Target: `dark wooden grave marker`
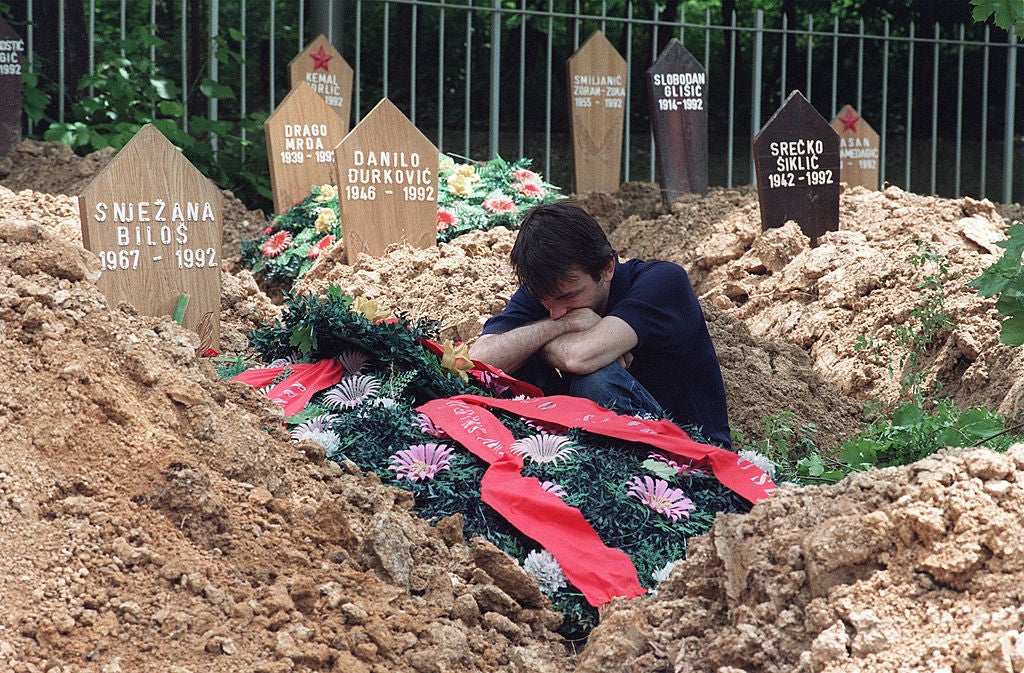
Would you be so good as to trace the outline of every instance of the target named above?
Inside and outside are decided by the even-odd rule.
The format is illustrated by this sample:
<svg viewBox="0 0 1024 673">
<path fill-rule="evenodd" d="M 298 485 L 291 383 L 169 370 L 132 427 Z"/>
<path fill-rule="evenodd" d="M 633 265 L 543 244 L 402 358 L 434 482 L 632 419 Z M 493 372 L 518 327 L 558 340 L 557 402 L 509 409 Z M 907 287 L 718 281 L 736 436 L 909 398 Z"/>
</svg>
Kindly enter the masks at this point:
<svg viewBox="0 0 1024 673">
<path fill-rule="evenodd" d="M 425 248 L 436 244 L 437 201 L 438 197 L 437 182 L 439 151 L 391 101 L 385 98 L 350 132 L 335 150 L 340 213 L 344 237 L 344 249 L 348 263 L 354 263 L 359 252 L 381 257 L 392 243 L 403 242 L 415 247 Z"/>
<path fill-rule="evenodd" d="M 628 76 L 626 62 L 600 31 L 595 31 L 568 61 L 575 186 L 576 194 L 594 191 L 613 192 L 618 191 L 623 140 L 625 103 Z"/>
<path fill-rule="evenodd" d="M 321 95 L 328 106 L 339 114 L 343 120 L 342 137 L 348 132 L 351 113 L 351 98 L 353 86 L 353 70 L 345 60 L 324 35 L 320 34 L 307 45 L 289 64 L 290 84 L 293 88 L 300 82 L 305 82 L 317 93 Z"/>
<path fill-rule="evenodd" d="M 345 134 L 343 121 L 307 83 L 299 82 L 265 122 L 265 133 L 275 212 L 281 214 L 311 194 L 313 185 L 334 184 L 334 150 Z"/>
<path fill-rule="evenodd" d="M 151 124 L 144 125 L 85 189 L 79 199 L 84 247 L 99 256 L 102 272 L 97 284 L 111 305 L 127 301 L 142 315 L 171 316 L 182 293 L 190 296 L 182 325 L 207 337 L 214 348 L 219 344 L 223 210 L 223 197 L 219 189 L 198 170 Z"/>
<path fill-rule="evenodd" d="M 21 140 L 22 103 L 21 92 L 22 56 L 25 51 L 25 41 L 0 17 L 0 158 L 6 156 Z"/>
<path fill-rule="evenodd" d="M 841 172 L 841 181 L 851 186 L 862 186 L 872 190 L 877 190 L 879 186 L 880 166 L 880 135 L 857 112 L 851 105 L 845 105 L 837 116 L 832 120 L 831 125 L 839 137 Z"/>
<path fill-rule="evenodd" d="M 685 194 L 708 194 L 708 159 L 707 128 L 708 124 L 706 70 L 677 39 L 672 38 L 653 65 L 646 72 L 646 81 L 654 134 L 663 203 L 667 209 L 673 200 Z"/>
<path fill-rule="evenodd" d="M 798 91 L 793 91 L 779 109 L 756 135 L 753 142 L 755 169 L 763 228 L 779 227 L 791 220 L 796 221 L 813 246 L 824 232 L 838 230 L 839 184 L 840 180 L 839 139 L 835 131 Z"/>
</svg>

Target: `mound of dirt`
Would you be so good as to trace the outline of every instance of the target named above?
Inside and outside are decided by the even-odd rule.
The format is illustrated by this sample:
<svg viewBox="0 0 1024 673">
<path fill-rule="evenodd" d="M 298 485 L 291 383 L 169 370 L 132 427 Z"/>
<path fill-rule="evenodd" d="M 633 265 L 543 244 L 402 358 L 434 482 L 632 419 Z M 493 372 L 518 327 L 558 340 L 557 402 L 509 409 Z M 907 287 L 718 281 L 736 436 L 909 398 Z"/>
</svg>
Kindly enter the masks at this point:
<svg viewBox="0 0 1024 673">
<path fill-rule="evenodd" d="M 612 602 L 579 661 L 577 673 L 602 673 L 610 670 L 738 673 L 892 671 L 948 672 L 1019 671 L 1024 663 L 1024 611 L 1021 607 L 1024 578 L 1024 534 L 1019 523 L 1024 514 L 1024 445 L 1017 445 L 1004 455 L 985 450 L 949 451 L 908 466 L 858 474 L 833 487 L 784 488 L 743 515 L 722 515 L 709 534 L 692 543 L 687 560 L 677 563 L 655 598 Z"/>
<path fill-rule="evenodd" d="M 412 515 L 410 494 L 382 486 L 377 476 L 324 460 L 319 444 L 289 442 L 277 407 L 245 385 L 220 381 L 210 363 L 194 357 L 198 338 L 170 321 L 109 308 L 93 283 L 99 269 L 95 257 L 32 222 L 4 220 L 0 226 L 0 324 L 5 390 L 0 397 L 0 553 L 7 567 L 0 577 L 0 667 L 13 671 L 93 670 L 254 671 L 560 671 L 568 662 L 555 630 L 561 621 L 530 576 L 485 541 L 464 541 L 459 516 L 429 525 Z"/>
<path fill-rule="evenodd" d="M 576 664 L 554 632 L 560 621 L 530 576 L 484 540 L 464 541 L 459 516 L 428 524 L 411 514 L 411 497 L 355 467 L 327 462 L 316 444 L 288 442 L 277 407 L 244 385 L 219 381 L 210 363 L 193 355 L 199 338 L 165 318 L 139 316 L 126 306 L 110 307 L 94 286 L 98 260 L 82 249 L 76 195 L 109 160 L 109 152 L 79 158 L 55 143 L 25 142 L 0 163 L 0 330 L 7 383 L 0 397 L 0 551 L 8 569 L 0 575 L 0 668 L 15 671 L 325 671 L 570 671 Z M 578 671 L 957 671 L 1022 670 L 1024 619 L 1021 603 L 1024 446 L 1007 453 L 950 450 L 914 465 L 859 474 L 831 487 L 784 488 L 747 514 L 722 516 L 660 587 L 659 596 L 610 604 L 579 661 Z M 812 248 L 793 224 L 762 233 L 754 189 L 712 189 L 706 198 L 679 199 L 664 213 L 656 186 L 629 182 L 618 193 L 580 195 L 624 257 L 672 259 L 685 267 L 697 287 L 722 366 L 733 425 L 752 440 L 763 436 L 763 419 L 790 410 L 795 425 L 816 424 L 818 445 L 829 450 L 858 429 L 865 399 L 895 400 L 899 383 L 886 369 L 901 358 L 895 329 L 908 324 L 934 266 L 914 266 L 922 241 L 949 266 L 942 302 L 957 326 L 939 334 L 923 365 L 931 383 L 963 405 L 982 405 L 1020 416 L 1024 362 L 1014 349 L 999 345 L 997 314 L 965 284 L 995 259 L 1007 226 L 993 203 L 851 189 L 841 195 L 841 228 Z M 342 264 L 339 247 L 324 254 L 299 289 L 321 293 L 330 283 L 414 317 L 440 319 L 442 337 L 472 342 L 486 317 L 501 310 L 516 286 L 507 260 L 514 232 L 475 232 L 425 251 L 395 245 L 384 257 Z M 221 351 L 246 356 L 248 332 L 281 315 L 250 273 L 229 266 L 223 275 Z M 225 257 L 263 228 L 263 214 L 225 205 Z M 871 337 L 874 349 L 855 350 L 857 336 Z"/>
</svg>

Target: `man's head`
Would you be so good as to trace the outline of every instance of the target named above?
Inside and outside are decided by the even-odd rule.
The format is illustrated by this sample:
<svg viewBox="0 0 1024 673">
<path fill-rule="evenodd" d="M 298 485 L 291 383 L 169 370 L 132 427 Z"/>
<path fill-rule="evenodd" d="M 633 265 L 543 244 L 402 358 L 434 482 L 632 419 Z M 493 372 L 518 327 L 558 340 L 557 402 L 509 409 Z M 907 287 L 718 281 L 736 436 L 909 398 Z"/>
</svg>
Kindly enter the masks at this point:
<svg viewBox="0 0 1024 673">
<path fill-rule="evenodd" d="M 594 217 L 577 204 L 567 199 L 536 206 L 525 212 L 510 258 L 519 280 L 533 294 L 541 299 L 557 296 L 560 286 L 585 274 L 598 283 L 614 258 L 614 252 L 605 234 Z"/>
</svg>

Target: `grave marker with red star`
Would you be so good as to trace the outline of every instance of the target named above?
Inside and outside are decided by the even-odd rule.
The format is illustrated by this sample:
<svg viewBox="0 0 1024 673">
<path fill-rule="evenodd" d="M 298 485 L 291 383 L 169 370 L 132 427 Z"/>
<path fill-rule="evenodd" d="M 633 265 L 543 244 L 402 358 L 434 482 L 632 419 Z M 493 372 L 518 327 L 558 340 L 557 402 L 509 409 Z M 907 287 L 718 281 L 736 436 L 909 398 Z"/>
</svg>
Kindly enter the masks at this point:
<svg viewBox="0 0 1024 673">
<path fill-rule="evenodd" d="M 874 191 L 879 188 L 880 160 L 880 135 L 849 105 L 845 105 L 830 125 L 840 137 L 840 180 L 850 186 L 862 186 Z"/>
<path fill-rule="evenodd" d="M 343 135 L 348 132 L 351 107 L 351 97 L 353 85 L 353 70 L 322 33 L 313 40 L 289 63 L 290 83 L 293 90 L 299 82 L 304 82 L 324 99 L 328 106 L 340 115 L 343 121 Z"/>
</svg>

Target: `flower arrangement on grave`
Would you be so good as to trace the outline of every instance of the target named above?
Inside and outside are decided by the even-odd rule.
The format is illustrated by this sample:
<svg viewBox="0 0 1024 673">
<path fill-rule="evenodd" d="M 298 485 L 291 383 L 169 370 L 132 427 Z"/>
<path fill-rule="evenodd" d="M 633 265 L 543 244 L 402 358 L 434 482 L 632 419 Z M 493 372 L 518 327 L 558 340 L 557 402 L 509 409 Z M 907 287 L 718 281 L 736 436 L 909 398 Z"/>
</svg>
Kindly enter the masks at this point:
<svg viewBox="0 0 1024 673">
<path fill-rule="evenodd" d="M 529 168 L 532 160 L 524 158 L 510 164 L 501 158 L 485 162 L 457 163 L 452 157 L 441 154 L 438 179 L 437 241 L 446 242 L 473 229 L 485 230 L 498 226 L 518 228 L 520 212 L 532 206 L 562 198 L 559 188 L 544 181 L 540 175 Z M 312 193 L 301 202 L 280 215 L 273 217 L 258 238 L 243 241 L 241 249 L 241 263 L 267 283 L 287 290 L 309 270 L 319 255 L 342 239 L 337 187 L 326 184 L 313 187 Z"/>
<path fill-rule="evenodd" d="M 559 188 L 545 181 L 540 174 L 530 170 L 531 160 L 526 157 L 510 163 L 499 157 L 491 161 L 458 163 L 453 157 L 442 154 L 440 159 L 438 183 L 439 189 L 437 229 L 439 242 L 446 242 L 468 231 L 475 229 L 485 230 L 498 226 L 518 228 L 520 212 L 530 207 L 562 198 Z"/>
<path fill-rule="evenodd" d="M 242 264 L 263 279 L 266 283 L 287 289 L 311 267 L 321 253 L 340 241 L 342 237 L 337 186 L 328 184 L 313 187 L 310 195 L 284 213 L 271 218 L 259 238 L 243 241 L 241 248 Z"/>
<path fill-rule="evenodd" d="M 323 446 L 328 459 L 354 461 L 362 470 L 375 472 L 384 483 L 413 492 L 418 514 L 430 523 L 455 513 L 463 514 L 465 537 L 482 536 L 512 556 L 536 578 L 542 591 L 565 617 L 561 632 L 568 637 L 583 637 L 597 622 L 597 614 L 551 552 L 521 532 L 481 499 L 481 480 L 490 465 L 451 437 L 431 416 L 420 411 L 464 394 L 511 404 L 519 403 L 500 376 L 466 373 L 473 365 L 460 344 L 434 342 L 438 323 L 392 316 L 374 301 L 351 297 L 332 286 L 325 296 L 289 296 L 283 319 L 252 334 L 250 343 L 270 367 L 271 389 L 294 370 L 318 361 L 341 367 L 340 380 L 314 394 L 299 411 L 285 417 L 294 441 L 312 440 Z M 643 589 L 655 590 L 674 562 L 686 555 L 688 538 L 708 531 L 716 512 L 746 511 L 747 503 L 699 466 L 681 462 L 649 446 L 536 420 L 498 409 L 490 409 L 515 439 L 507 450 L 522 461 L 521 477 L 537 479 L 538 492 L 558 498 L 558 505 L 577 510 L 604 544 L 626 554 Z M 219 364 L 222 377 L 233 377 L 248 363 Z"/>
</svg>

